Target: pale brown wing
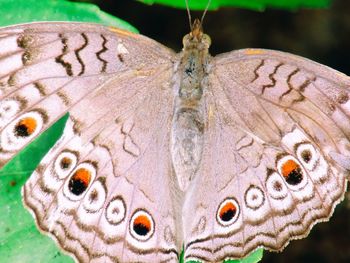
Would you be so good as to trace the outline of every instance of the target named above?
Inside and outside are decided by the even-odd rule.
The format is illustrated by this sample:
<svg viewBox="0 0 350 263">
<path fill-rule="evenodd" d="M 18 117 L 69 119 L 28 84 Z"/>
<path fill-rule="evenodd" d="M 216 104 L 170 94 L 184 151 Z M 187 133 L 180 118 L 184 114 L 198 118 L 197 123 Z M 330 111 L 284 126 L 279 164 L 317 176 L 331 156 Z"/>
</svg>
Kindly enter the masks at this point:
<svg viewBox="0 0 350 263">
<path fill-rule="evenodd" d="M 231 258 L 241 258 L 261 246 L 270 250 L 281 250 L 293 239 L 305 237 L 315 223 L 329 219 L 335 207 L 343 198 L 346 187 L 349 163 L 350 113 L 350 78 L 327 67 L 303 58 L 276 51 L 247 49 L 221 55 L 213 59 L 209 85 L 209 91 L 206 95 L 208 120 L 202 163 L 184 207 L 185 249 L 185 259 L 193 259 L 216 262 Z"/>
<path fill-rule="evenodd" d="M 169 117 L 172 113 L 172 92 L 170 87 L 173 53 L 161 45 L 145 37 L 117 29 L 94 25 L 74 23 L 35 23 L 0 29 L 0 88 L 1 92 L 0 111 L 0 155 L 2 165 L 12 158 L 17 152 L 38 136 L 49 126 L 69 111 L 70 116 L 62 137 L 45 157 L 23 188 L 23 201 L 33 214 L 40 230 L 50 234 L 64 251 L 70 253 L 78 262 L 124 262 L 149 261 L 155 258 L 165 261 L 177 262 L 179 256 L 180 242 L 175 218 L 178 205 L 173 197 L 176 191 L 173 187 L 169 154 Z M 158 121 L 164 123 L 159 127 Z"/>
</svg>

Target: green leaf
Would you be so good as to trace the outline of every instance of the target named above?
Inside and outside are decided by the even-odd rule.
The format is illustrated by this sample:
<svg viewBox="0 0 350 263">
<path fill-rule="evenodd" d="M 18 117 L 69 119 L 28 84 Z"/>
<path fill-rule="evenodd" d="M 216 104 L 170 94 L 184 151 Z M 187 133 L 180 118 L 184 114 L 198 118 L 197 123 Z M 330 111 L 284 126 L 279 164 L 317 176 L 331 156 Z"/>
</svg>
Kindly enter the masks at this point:
<svg viewBox="0 0 350 263">
<path fill-rule="evenodd" d="M 225 260 L 224 263 L 256 263 L 260 261 L 262 259 L 263 255 L 263 249 L 258 249 L 256 250 L 246 257 L 242 259 L 234 260 Z M 184 257 L 184 252 L 182 251 L 180 258 L 180 263 L 182 263 L 184 262 L 183 255 Z M 201 261 L 188 261 L 185 263 L 198 263 Z"/>
<path fill-rule="evenodd" d="M 137 29 L 132 26 L 128 23 L 122 20 L 102 11 L 96 5 L 85 3 L 69 2 L 62 0 L 57 1 L 49 0 L 1 0 L 0 15 L 0 26 L 37 21 L 74 21 L 98 23 L 110 26 L 118 27 L 133 32 L 138 33 Z"/>
<path fill-rule="evenodd" d="M 68 115 L 67 114 L 29 145 L 7 164 L 0 172 L 0 257 L 2 262 L 47 262 L 51 263 L 66 262 L 73 262 L 71 258 L 61 254 L 56 245 L 50 238 L 41 234 L 36 228 L 33 217 L 24 209 L 21 198 L 21 187 L 47 152 L 54 144 L 62 134 Z"/>
<path fill-rule="evenodd" d="M 208 10 L 213 10 L 217 9 L 221 7 L 238 7 L 256 10 L 263 10 L 268 7 L 288 9 L 294 10 L 300 8 L 325 8 L 329 6 L 332 0 L 212 0 Z M 185 0 L 137 0 L 147 4 L 161 4 L 166 5 L 177 8 L 186 8 Z M 191 10 L 203 10 L 207 7 L 208 0 L 188 0 L 189 6 Z"/>
<path fill-rule="evenodd" d="M 257 250 L 253 252 L 247 257 L 239 260 L 225 261 L 225 263 L 254 263 L 258 262 L 262 259 L 263 255 L 263 249 L 257 249 Z"/>
</svg>

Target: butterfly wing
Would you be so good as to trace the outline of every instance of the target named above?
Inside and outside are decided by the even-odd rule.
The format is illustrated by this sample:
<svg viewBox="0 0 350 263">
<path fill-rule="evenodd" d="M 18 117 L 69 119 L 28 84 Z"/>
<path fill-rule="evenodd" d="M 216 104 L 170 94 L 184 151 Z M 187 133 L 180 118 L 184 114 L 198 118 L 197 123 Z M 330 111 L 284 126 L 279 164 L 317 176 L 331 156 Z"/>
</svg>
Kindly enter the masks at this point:
<svg viewBox="0 0 350 263">
<path fill-rule="evenodd" d="M 281 250 L 293 239 L 305 237 L 315 223 L 329 219 L 335 206 L 342 200 L 345 191 L 350 160 L 349 140 L 350 136 L 350 78 L 334 70 L 303 58 L 276 51 L 247 49 L 221 55 L 213 59 L 208 91 L 206 96 L 208 115 L 207 129 L 201 165 L 184 206 L 185 259 L 191 259 L 217 262 L 230 258 L 241 258 L 258 247 L 263 247 L 270 250 Z"/>
<path fill-rule="evenodd" d="M 173 185 L 168 143 L 172 109 L 171 90 L 170 85 L 173 53 L 154 41 L 122 30 L 95 25 L 64 23 L 37 23 L 5 28 L 0 30 L 0 86 L 1 90 L 0 119 L 0 156 L 2 165 L 68 111 L 70 115 L 62 137 L 44 158 L 23 188 L 23 201 L 33 214 L 40 229 L 52 236 L 63 250 L 74 256 L 78 262 L 125 262 L 148 261 L 156 257 L 165 261 L 177 261 L 180 243 L 175 222 L 177 208 L 176 189 Z"/>
</svg>

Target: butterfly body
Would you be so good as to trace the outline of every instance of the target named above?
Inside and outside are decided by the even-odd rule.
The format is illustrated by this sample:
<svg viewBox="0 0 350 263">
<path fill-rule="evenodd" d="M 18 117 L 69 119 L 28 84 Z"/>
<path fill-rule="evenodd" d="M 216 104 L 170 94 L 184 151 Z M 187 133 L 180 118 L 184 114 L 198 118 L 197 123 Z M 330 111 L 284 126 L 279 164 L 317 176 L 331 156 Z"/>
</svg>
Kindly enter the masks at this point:
<svg viewBox="0 0 350 263">
<path fill-rule="evenodd" d="M 185 260 L 200 260 L 206 262 L 218 262 L 231 258 L 241 258 L 259 247 L 275 250 L 282 250 L 290 240 L 306 236 L 315 223 L 329 219 L 335 207 L 344 197 L 350 160 L 350 78 L 321 64 L 283 52 L 257 49 L 240 50 L 212 57 L 208 53 L 210 41 L 197 25 L 185 39 L 183 51 L 177 54 L 151 39 L 118 29 L 89 24 L 69 23 L 34 23 L 0 29 L 0 129 L 0 163 L 4 164 L 60 117 L 69 112 L 69 116 L 63 136 L 47 154 L 23 188 L 23 202 L 33 214 L 39 228 L 53 237 L 61 248 L 80 262 L 177 262 L 183 246 Z"/>
<path fill-rule="evenodd" d="M 184 47 L 180 55 L 179 63 L 175 68 L 175 76 L 174 86 L 175 96 L 172 132 L 172 145 L 171 149 L 173 165 L 181 191 L 185 191 L 194 177 L 199 167 L 202 155 L 203 141 L 207 119 L 204 93 L 208 87 L 209 62 L 210 60 L 209 50 L 210 40 L 209 36 L 203 34 L 200 27 L 200 22 L 196 19 L 195 27 L 192 32 L 184 37 Z M 196 36 L 193 32 L 197 32 Z"/>
</svg>

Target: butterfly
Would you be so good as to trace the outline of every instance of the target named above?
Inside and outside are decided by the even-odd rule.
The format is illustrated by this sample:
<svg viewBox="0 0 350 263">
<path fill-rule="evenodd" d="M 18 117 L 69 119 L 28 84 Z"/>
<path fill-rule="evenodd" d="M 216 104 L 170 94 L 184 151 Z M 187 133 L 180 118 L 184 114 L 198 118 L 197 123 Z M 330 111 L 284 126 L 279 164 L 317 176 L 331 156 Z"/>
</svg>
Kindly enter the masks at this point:
<svg viewBox="0 0 350 263">
<path fill-rule="evenodd" d="M 283 249 L 290 240 L 306 236 L 314 224 L 328 219 L 344 195 L 349 167 L 349 77 L 329 68 L 306 59 L 282 52 L 259 49 L 244 49 L 212 57 L 209 53 L 210 39 L 203 31 L 199 20 L 195 20 L 190 33 L 184 37 L 184 49 L 179 54 L 146 37 L 118 29 L 91 24 L 71 23 L 39 23 L 13 26 L 0 29 L 0 158 L 2 166 L 50 126 L 69 111 L 69 117 L 62 137 L 43 159 L 22 190 L 24 204 L 33 214 L 40 230 L 50 234 L 64 251 L 70 254 L 79 262 L 147 262 L 162 261 L 177 262 L 183 246 L 185 260 L 220 261 L 231 258 L 242 258 L 260 246 L 274 251 Z"/>
</svg>

